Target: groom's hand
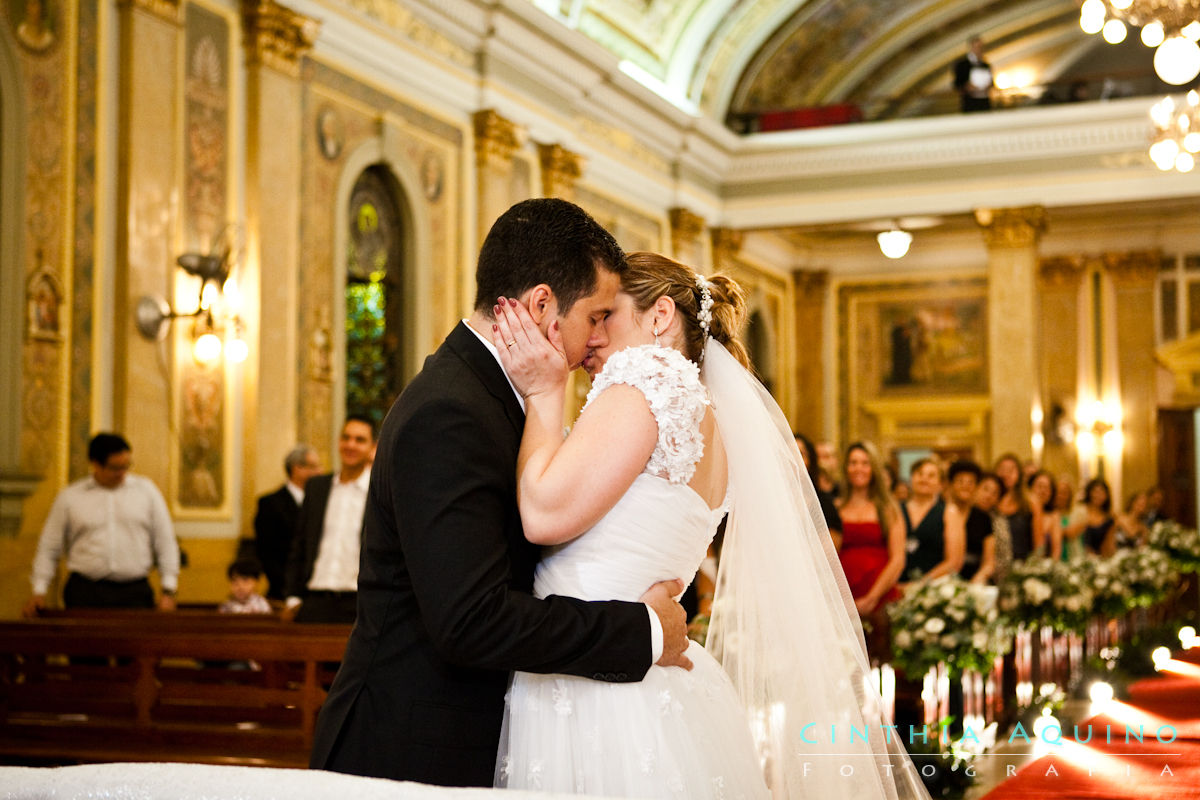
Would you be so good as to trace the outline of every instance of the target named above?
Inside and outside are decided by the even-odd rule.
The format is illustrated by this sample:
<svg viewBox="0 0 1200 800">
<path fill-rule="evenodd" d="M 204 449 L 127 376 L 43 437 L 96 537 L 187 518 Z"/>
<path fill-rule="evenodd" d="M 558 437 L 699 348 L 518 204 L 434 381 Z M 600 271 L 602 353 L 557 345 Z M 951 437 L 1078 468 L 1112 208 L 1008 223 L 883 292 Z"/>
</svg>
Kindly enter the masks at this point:
<svg viewBox="0 0 1200 800">
<path fill-rule="evenodd" d="M 663 648 L 662 655 L 656 663 L 660 666 L 679 666 L 690 671 L 692 663 L 685 654 L 689 641 L 687 634 L 687 616 L 685 610 L 674 598 L 686 589 L 683 581 L 677 579 L 657 583 L 641 597 L 641 601 L 647 604 L 659 618 L 663 632 Z"/>
</svg>

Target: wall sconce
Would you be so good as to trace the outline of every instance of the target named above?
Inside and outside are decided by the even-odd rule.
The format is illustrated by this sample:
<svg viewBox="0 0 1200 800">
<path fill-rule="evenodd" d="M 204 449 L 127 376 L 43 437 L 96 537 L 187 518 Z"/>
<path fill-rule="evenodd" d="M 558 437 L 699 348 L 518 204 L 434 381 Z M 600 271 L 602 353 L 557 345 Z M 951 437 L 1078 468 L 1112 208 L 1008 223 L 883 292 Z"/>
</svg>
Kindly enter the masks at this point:
<svg viewBox="0 0 1200 800">
<path fill-rule="evenodd" d="M 135 309 L 134 320 L 136 328 L 143 337 L 151 341 L 162 341 L 166 338 L 172 319 L 191 318 L 196 320 L 193 329 L 193 355 L 200 364 L 211 364 L 220 358 L 223 347 L 215 322 L 212 305 L 228 279 L 236 255 L 240 255 L 235 247 L 236 229 L 231 224 L 218 234 L 217 245 L 211 254 L 185 253 L 176 259 L 176 264 L 187 273 L 200 279 L 200 283 L 196 309 L 188 312 L 177 311 L 160 295 L 149 295 L 141 297 Z M 248 354 L 248 345 L 241 339 L 242 323 L 235 310 L 229 317 L 228 324 L 232 325 L 234 336 L 227 349 L 229 358 L 236 362 L 244 361 Z"/>
<path fill-rule="evenodd" d="M 1123 446 L 1123 436 L 1120 426 L 1122 410 L 1118 402 L 1105 402 L 1098 399 L 1088 403 L 1081 403 L 1077 411 L 1075 444 L 1081 457 L 1095 456 L 1097 460 L 1098 476 L 1104 477 L 1105 455 L 1118 459 Z"/>
</svg>

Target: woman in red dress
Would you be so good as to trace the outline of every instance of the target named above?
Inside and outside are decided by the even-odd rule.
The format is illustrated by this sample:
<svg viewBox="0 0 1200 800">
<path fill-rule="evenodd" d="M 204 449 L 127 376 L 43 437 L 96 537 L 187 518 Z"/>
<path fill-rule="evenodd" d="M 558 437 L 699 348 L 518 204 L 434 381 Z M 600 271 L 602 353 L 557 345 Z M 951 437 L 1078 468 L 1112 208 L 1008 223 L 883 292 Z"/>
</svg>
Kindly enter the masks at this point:
<svg viewBox="0 0 1200 800">
<path fill-rule="evenodd" d="M 856 442 L 847 449 L 843 469 L 849 493 L 839 509 L 843 527 L 843 537 L 840 560 L 860 615 L 866 618 L 882 617 L 882 607 L 900 596 L 896 584 L 905 567 L 905 526 L 898 507 L 887 489 L 882 462 L 874 446 L 868 442 Z"/>
</svg>

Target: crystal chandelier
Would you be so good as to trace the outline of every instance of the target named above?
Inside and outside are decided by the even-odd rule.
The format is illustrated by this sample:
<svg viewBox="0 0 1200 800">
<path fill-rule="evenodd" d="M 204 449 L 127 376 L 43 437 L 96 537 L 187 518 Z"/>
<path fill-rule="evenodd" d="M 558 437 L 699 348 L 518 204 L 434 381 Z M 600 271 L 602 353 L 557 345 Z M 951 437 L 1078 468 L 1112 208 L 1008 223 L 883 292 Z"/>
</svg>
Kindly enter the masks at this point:
<svg viewBox="0 0 1200 800">
<path fill-rule="evenodd" d="M 1173 85 L 1186 84 L 1200 74 L 1200 46 L 1196 45 L 1200 37 L 1200 0 L 1085 0 L 1081 6 L 1080 24 L 1085 33 L 1101 34 L 1106 41 L 1112 44 L 1120 43 L 1126 38 L 1128 26 L 1141 27 L 1141 41 L 1148 47 L 1155 48 L 1154 66 L 1156 72 L 1163 81 Z"/>
<path fill-rule="evenodd" d="M 1159 169 L 1165 171 L 1173 169 L 1183 173 L 1190 172 L 1195 166 L 1196 153 L 1200 151 L 1200 94 L 1193 90 L 1187 93 L 1185 101 L 1179 104 L 1171 97 L 1166 97 L 1151 108 L 1150 115 L 1156 127 L 1155 139 L 1149 150 L 1149 155 Z"/>
</svg>

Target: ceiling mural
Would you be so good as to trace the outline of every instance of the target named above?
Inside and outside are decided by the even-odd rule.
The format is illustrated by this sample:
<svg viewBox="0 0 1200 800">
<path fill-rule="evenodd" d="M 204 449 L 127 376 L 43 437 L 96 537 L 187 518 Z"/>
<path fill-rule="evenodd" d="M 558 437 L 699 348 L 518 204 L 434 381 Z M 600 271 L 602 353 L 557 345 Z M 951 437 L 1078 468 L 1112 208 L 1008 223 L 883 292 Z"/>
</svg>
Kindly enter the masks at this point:
<svg viewBox="0 0 1200 800">
<path fill-rule="evenodd" d="M 953 112 L 958 106 L 948 78 L 954 62 L 966 52 L 966 40 L 975 33 L 984 38 L 988 60 L 1007 87 L 1001 101 L 1019 104 L 1060 99 L 1069 84 L 1089 83 L 1092 97 L 1155 93 L 1165 88 L 1153 76 L 1152 51 L 1128 43 L 1116 48 L 1080 31 L 1078 0 L 789 0 L 531 0 L 535 5 L 598 42 L 660 83 L 665 96 L 737 129 L 739 119 L 769 111 L 852 104 L 869 120 Z"/>
</svg>

